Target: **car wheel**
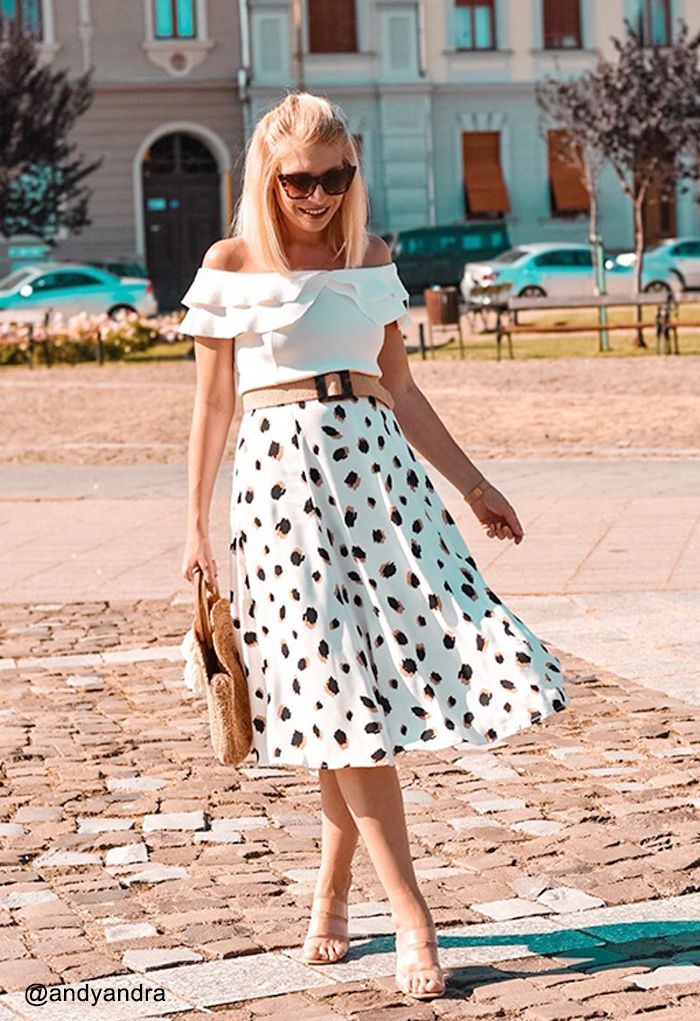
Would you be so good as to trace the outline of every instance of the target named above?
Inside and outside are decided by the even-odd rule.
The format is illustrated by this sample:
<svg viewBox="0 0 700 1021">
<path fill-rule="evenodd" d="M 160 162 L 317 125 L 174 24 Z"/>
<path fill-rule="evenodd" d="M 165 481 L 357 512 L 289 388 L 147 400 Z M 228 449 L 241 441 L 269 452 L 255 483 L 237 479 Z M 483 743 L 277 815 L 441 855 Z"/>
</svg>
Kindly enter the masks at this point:
<svg viewBox="0 0 700 1021">
<path fill-rule="evenodd" d="M 660 293 L 668 295 L 672 295 L 672 290 L 669 284 L 661 280 L 653 280 L 643 288 L 645 293 Z"/>
<path fill-rule="evenodd" d="M 116 321 L 124 320 L 129 313 L 137 313 L 136 309 L 126 304 L 120 304 L 109 309 L 108 316 Z"/>
<path fill-rule="evenodd" d="M 530 285 L 525 287 L 518 293 L 518 297 L 546 297 L 546 292 L 541 287 L 534 285 Z"/>
</svg>

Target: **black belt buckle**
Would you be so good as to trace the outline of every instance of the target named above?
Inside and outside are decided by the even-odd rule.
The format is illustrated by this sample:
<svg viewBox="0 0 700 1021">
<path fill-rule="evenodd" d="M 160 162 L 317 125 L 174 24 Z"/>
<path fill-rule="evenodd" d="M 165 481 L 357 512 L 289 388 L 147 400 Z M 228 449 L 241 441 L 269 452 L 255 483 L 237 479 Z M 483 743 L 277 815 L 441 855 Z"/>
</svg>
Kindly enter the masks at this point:
<svg viewBox="0 0 700 1021">
<path fill-rule="evenodd" d="M 326 377 L 336 373 L 330 372 L 314 376 L 314 381 L 316 388 L 319 401 L 327 401 L 336 399 L 342 397 L 353 396 L 354 392 L 352 386 L 352 381 L 350 375 L 350 370 L 336 370 L 341 382 L 341 390 L 340 394 L 329 394 L 327 386 Z"/>
</svg>

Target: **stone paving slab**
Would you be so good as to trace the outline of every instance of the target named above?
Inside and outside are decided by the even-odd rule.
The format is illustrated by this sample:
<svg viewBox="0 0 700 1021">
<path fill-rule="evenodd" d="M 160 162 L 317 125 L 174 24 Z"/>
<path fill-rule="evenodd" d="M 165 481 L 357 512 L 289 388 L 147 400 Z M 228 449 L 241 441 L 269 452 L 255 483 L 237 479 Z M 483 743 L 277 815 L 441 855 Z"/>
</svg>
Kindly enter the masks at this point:
<svg viewBox="0 0 700 1021">
<path fill-rule="evenodd" d="M 399 995 L 393 982 L 394 942 L 385 896 L 362 844 L 354 857 L 349 959 L 320 969 L 304 965 L 300 957 L 318 860 L 320 829 L 317 775 L 292 768 L 220 767 L 211 755 L 205 709 L 181 687 L 181 665 L 161 659 L 99 665 L 97 688 L 68 685 L 75 668 L 5 670 L 0 725 L 3 783 L 0 810 L 0 1009 L 21 1017 L 50 1017 L 51 1005 L 28 1012 L 22 990 L 30 982 L 111 984 L 142 979 L 170 990 L 172 1013 L 191 1018 L 213 1007 L 237 1018 L 307 1016 L 355 1018 L 521 1017 L 563 1009 L 573 1016 L 619 1017 L 665 1004 L 678 1009 L 700 1000 L 696 974 L 700 953 L 700 830 L 697 819 L 700 740 L 695 711 L 667 693 L 651 695 L 644 688 L 564 654 L 574 698 L 569 713 L 490 747 L 460 746 L 437 753 L 407 753 L 399 764 L 415 865 L 439 931 L 442 964 L 453 970 L 448 997 L 417 1005 Z M 140 647 L 182 631 L 190 609 L 181 602 L 60 605 L 13 611 L 15 652 L 41 659 L 80 639 L 87 655 L 99 637 L 128 635 Z M 64 621 L 64 632 L 50 624 L 32 629 L 36 616 Z"/>
</svg>

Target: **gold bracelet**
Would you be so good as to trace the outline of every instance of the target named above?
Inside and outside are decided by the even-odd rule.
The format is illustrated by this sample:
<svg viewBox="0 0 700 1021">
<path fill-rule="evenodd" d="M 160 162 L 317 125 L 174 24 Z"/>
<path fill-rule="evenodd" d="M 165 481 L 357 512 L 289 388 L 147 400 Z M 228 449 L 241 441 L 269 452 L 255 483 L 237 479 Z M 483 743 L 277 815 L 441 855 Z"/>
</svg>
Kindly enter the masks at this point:
<svg viewBox="0 0 700 1021">
<path fill-rule="evenodd" d="M 483 487 L 481 483 L 485 482 L 485 478 L 482 476 L 481 481 L 463 496 L 464 500 L 471 505 L 472 502 L 482 496 L 486 490 L 491 484 L 487 482 Z"/>
</svg>

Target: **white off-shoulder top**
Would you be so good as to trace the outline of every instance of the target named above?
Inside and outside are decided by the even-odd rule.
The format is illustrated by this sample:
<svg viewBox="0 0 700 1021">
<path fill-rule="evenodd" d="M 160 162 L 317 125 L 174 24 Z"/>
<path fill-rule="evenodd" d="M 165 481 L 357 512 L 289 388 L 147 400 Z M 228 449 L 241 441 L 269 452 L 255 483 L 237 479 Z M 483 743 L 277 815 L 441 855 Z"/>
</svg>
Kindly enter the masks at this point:
<svg viewBox="0 0 700 1021">
<path fill-rule="evenodd" d="M 384 338 L 384 326 L 396 320 L 400 329 L 406 329 L 411 322 L 408 306 L 409 295 L 399 277 L 395 262 L 375 266 L 328 270 L 295 270 L 288 276 L 275 272 L 249 273 L 200 267 L 181 301 L 189 309 L 177 329 L 179 333 L 223 339 L 235 338 L 234 354 L 238 393 L 260 387 L 298 380 L 322 372 L 345 369 L 381 376 L 378 360 Z"/>
</svg>

